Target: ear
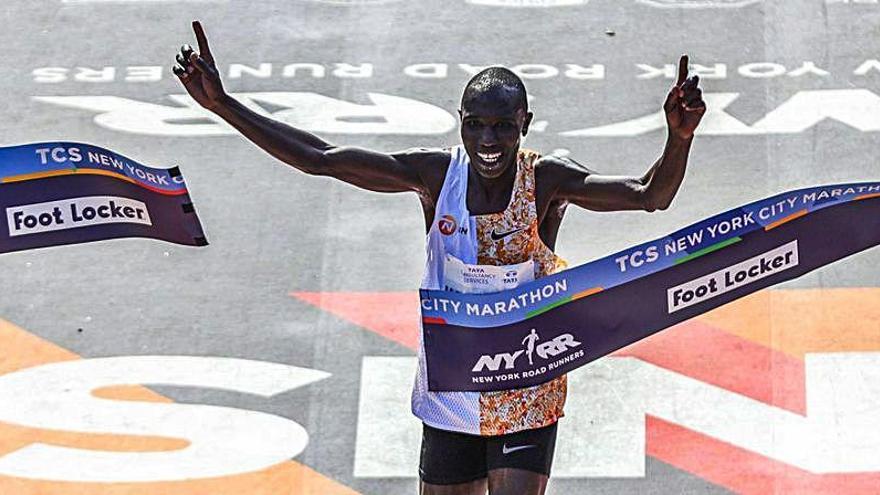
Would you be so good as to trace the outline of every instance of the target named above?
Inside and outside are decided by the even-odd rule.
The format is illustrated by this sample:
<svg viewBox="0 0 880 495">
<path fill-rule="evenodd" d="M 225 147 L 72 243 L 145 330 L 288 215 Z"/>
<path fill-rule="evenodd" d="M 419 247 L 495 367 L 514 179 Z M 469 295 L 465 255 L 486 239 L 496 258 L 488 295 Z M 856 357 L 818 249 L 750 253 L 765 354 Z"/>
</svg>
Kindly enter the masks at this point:
<svg viewBox="0 0 880 495">
<path fill-rule="evenodd" d="M 522 136 L 524 137 L 526 136 L 528 132 L 529 126 L 533 118 L 533 113 L 531 112 L 527 112 L 524 122 L 522 132 Z"/>
</svg>

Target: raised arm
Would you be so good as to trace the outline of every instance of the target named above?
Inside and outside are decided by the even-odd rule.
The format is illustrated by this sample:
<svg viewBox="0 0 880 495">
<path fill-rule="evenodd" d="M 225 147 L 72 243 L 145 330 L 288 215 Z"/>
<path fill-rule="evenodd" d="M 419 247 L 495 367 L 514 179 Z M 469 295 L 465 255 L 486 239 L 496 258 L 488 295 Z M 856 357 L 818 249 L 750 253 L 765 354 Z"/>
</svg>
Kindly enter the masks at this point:
<svg viewBox="0 0 880 495">
<path fill-rule="evenodd" d="M 381 192 L 415 191 L 421 193 L 426 193 L 426 180 L 423 173 L 429 164 L 438 162 L 442 154 L 439 150 L 409 150 L 397 153 L 384 153 L 353 147 L 337 147 L 312 134 L 259 114 L 248 108 L 225 92 L 203 28 L 198 21 L 193 21 L 193 27 L 198 45 L 198 53 L 189 45 L 182 46 L 173 69 L 191 97 L 203 107 L 218 115 L 258 146 L 276 158 L 308 174 L 333 177 L 365 189 Z"/>
<path fill-rule="evenodd" d="M 699 83 L 698 75 L 688 78 L 688 55 L 683 55 L 679 62 L 678 77 L 664 104 L 668 131 L 666 144 L 661 156 L 642 177 L 612 176 L 594 173 L 572 160 L 564 158 L 546 157 L 540 165 L 546 175 L 552 176 L 555 187 L 553 199 L 573 203 L 584 208 L 599 211 L 634 210 L 656 211 L 666 209 L 672 201 L 683 179 L 694 133 L 706 109 Z"/>
</svg>

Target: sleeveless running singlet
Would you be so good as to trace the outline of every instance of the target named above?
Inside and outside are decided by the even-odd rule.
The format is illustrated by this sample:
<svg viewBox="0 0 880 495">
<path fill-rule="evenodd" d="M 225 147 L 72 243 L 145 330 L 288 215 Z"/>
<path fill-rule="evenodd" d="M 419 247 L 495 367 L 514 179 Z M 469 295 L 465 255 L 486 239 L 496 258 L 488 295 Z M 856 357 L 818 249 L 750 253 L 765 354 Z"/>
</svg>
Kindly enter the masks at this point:
<svg viewBox="0 0 880 495">
<path fill-rule="evenodd" d="M 466 206 L 469 158 L 462 145 L 451 149 L 451 159 L 436 207 L 434 219 L 427 236 L 427 261 L 421 288 L 455 290 L 461 292 L 492 292 L 506 289 L 552 273 L 564 263 L 540 240 L 535 202 L 535 185 L 534 162 L 540 157 L 536 152 L 521 149 L 517 157 L 515 182 L 508 207 L 500 213 L 471 216 Z M 557 421 L 563 414 L 567 383 L 564 375 L 541 385 L 513 390 L 489 392 L 428 392 L 422 335 L 420 331 L 418 370 L 412 397 L 412 410 L 417 417 L 430 426 L 441 429 L 479 435 L 500 435 L 547 426 Z"/>
</svg>

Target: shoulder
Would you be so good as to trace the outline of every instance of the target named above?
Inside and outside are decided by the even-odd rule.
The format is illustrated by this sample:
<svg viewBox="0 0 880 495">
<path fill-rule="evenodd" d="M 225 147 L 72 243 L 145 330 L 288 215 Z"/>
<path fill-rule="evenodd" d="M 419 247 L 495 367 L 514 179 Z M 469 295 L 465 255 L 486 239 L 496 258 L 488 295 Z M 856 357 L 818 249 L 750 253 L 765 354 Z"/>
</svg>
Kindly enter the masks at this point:
<svg viewBox="0 0 880 495">
<path fill-rule="evenodd" d="M 416 170 L 426 188 L 422 193 L 423 199 L 431 200 L 436 198 L 443 183 L 452 155 L 451 148 L 429 148 L 419 147 L 403 150 L 392 155 L 406 166 Z"/>
<path fill-rule="evenodd" d="M 411 148 L 393 153 L 392 156 L 399 162 L 418 171 L 421 176 L 431 176 L 438 172 L 445 173 L 451 158 L 451 153 L 449 149 L 439 148 L 429 148 L 420 147 L 416 148 Z"/>
<path fill-rule="evenodd" d="M 398 159 L 409 163 L 415 166 L 437 166 L 444 162 L 448 163 L 451 157 L 451 150 L 448 148 L 435 148 L 415 147 L 396 152 L 392 154 Z"/>
<path fill-rule="evenodd" d="M 574 171 L 591 174 L 595 173 L 586 166 L 568 156 L 552 155 L 548 155 L 540 156 L 535 163 L 536 170 L 541 169 L 545 171 L 555 170 L 568 171 Z"/>
<path fill-rule="evenodd" d="M 535 167 L 536 181 L 547 183 L 552 183 L 579 178 L 585 178 L 586 176 L 595 174 L 595 172 L 579 162 L 567 156 L 551 155 L 542 156 L 536 160 Z"/>
<path fill-rule="evenodd" d="M 442 148 L 420 148 L 422 147 L 403 150 L 392 154 L 397 160 L 407 166 L 415 169 L 424 177 L 431 176 L 437 173 L 445 174 L 451 158 L 451 150 Z"/>
</svg>

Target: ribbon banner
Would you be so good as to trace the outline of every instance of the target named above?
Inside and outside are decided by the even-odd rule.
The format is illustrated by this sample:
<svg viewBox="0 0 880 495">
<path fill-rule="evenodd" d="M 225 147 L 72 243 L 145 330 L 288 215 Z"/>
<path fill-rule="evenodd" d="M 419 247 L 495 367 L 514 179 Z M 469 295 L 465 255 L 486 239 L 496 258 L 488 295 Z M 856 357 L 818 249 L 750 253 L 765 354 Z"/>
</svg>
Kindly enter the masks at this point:
<svg viewBox="0 0 880 495">
<path fill-rule="evenodd" d="M 486 391 L 519 388 L 543 383 L 670 326 L 774 284 L 789 280 L 880 243 L 880 182 L 822 186 L 789 192 L 730 210 L 661 238 L 580 266 L 524 284 L 515 289 L 489 294 L 464 294 L 446 291 L 421 290 L 420 297 L 429 390 Z"/>
<path fill-rule="evenodd" d="M 150 168 L 109 150 L 86 144 L 67 142 L 47 142 L 0 148 L 0 253 L 125 237 L 153 238 L 184 245 L 203 246 L 208 244 L 189 196 L 185 182 L 178 168 L 164 169 Z"/>
</svg>

